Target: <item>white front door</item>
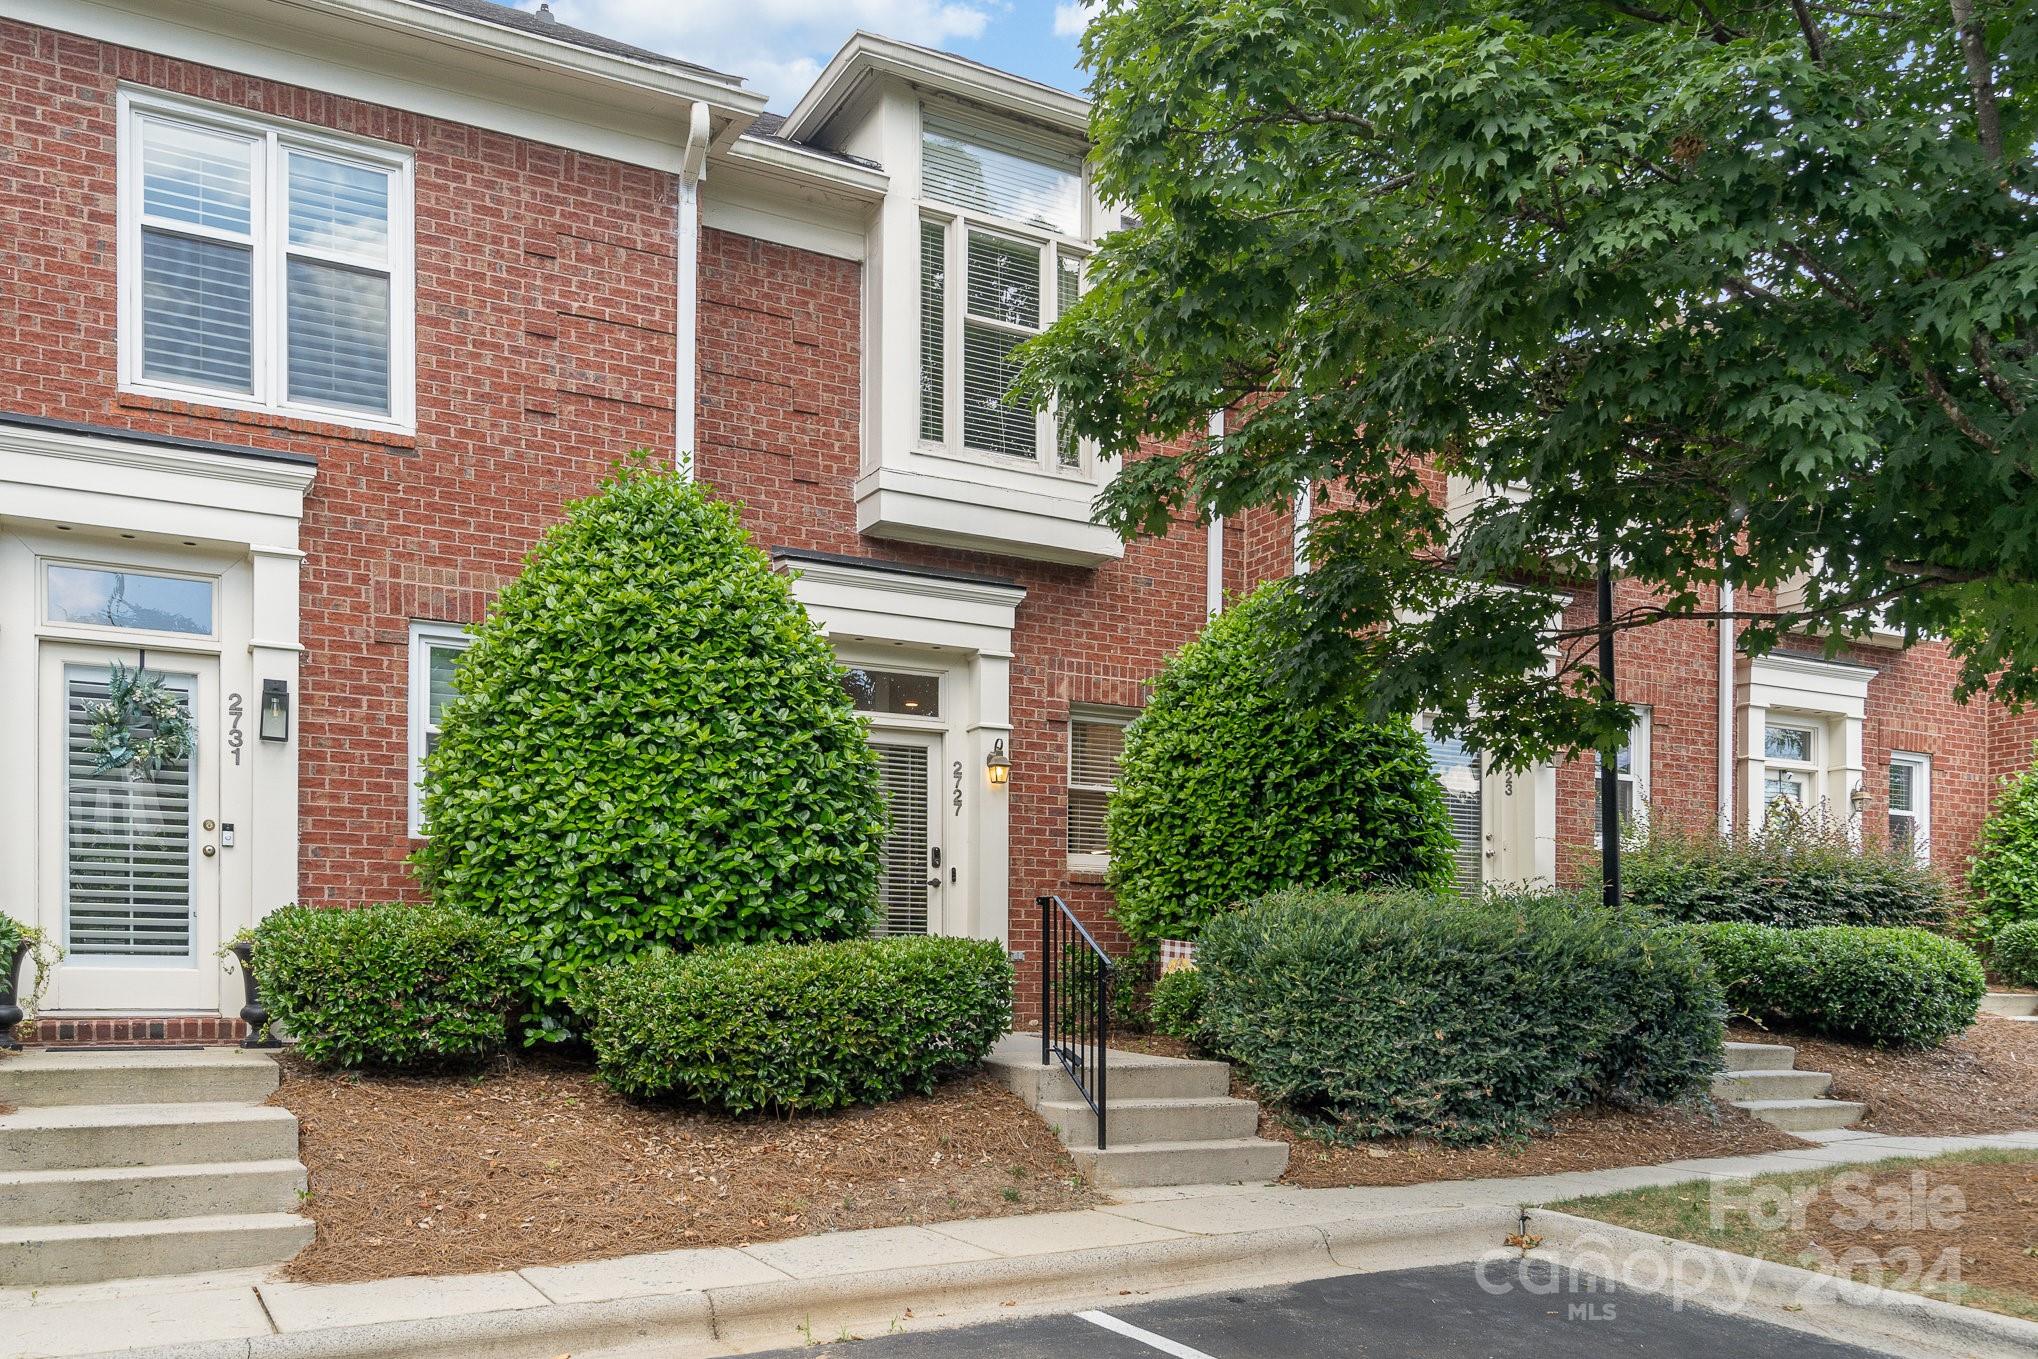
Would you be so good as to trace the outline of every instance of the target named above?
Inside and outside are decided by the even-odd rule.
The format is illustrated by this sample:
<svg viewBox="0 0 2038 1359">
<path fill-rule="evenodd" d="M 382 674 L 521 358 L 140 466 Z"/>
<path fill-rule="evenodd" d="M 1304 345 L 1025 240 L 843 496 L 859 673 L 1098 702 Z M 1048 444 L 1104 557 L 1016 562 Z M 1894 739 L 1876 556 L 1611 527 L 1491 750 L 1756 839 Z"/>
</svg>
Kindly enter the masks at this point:
<svg viewBox="0 0 2038 1359">
<path fill-rule="evenodd" d="M 48 1011 L 137 1013 L 214 1012 L 219 1004 L 219 771 L 208 747 L 210 718 L 219 711 L 217 660 L 211 657 L 151 650 L 146 669 L 161 677 L 191 718 L 192 754 L 149 774 L 130 769 L 102 769 L 93 742 L 92 706 L 105 698 L 112 663 L 135 667 L 136 650 L 45 642 L 40 659 L 38 781 L 41 853 L 37 917 L 67 951 L 43 1004 Z"/>
<path fill-rule="evenodd" d="M 875 932 L 882 935 L 941 933 L 942 920 L 941 904 L 950 869 L 943 860 L 939 818 L 932 813 L 938 781 L 939 735 L 880 730 L 872 732 L 871 744 L 880 762 L 880 782 L 890 816 L 881 859 L 879 917 Z"/>
</svg>

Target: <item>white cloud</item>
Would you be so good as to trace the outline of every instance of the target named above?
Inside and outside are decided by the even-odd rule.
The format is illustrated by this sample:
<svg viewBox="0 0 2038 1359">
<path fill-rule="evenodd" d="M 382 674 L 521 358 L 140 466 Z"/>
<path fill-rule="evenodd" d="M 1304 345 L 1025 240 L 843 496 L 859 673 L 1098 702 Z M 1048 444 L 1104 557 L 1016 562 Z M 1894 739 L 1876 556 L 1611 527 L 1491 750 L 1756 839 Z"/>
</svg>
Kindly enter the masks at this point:
<svg viewBox="0 0 2038 1359">
<path fill-rule="evenodd" d="M 1087 0 L 1077 0 L 1077 3 L 1059 3 L 1055 6 L 1054 19 L 1054 34 L 1059 37 L 1080 37 L 1088 25 L 1092 4 Z"/>
<path fill-rule="evenodd" d="M 676 3 L 672 0 L 552 0 L 552 11 L 562 22 L 742 77 L 749 87 L 769 95 L 772 109 L 788 110 L 849 35 L 859 27 L 930 47 L 983 35 L 995 0 L 726 0 L 722 3 Z M 536 9 L 538 0 L 516 0 L 520 8 Z"/>
</svg>

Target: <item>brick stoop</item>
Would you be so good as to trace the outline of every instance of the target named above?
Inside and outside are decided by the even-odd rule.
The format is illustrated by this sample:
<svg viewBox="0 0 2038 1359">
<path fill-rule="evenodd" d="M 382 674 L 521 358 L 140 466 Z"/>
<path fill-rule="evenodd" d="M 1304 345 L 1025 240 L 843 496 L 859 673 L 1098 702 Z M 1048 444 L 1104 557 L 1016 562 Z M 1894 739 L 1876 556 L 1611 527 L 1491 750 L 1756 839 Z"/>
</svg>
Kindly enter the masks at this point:
<svg viewBox="0 0 2038 1359">
<path fill-rule="evenodd" d="M 1008 1034 L 987 1060 L 987 1067 L 1052 1127 L 1077 1164 L 1101 1188 L 1126 1188 L 1176 1185 L 1271 1182 L 1286 1168 L 1288 1145 L 1257 1138 L 1258 1104 L 1229 1097 L 1229 1067 L 1220 1061 L 1197 1061 L 1110 1050 L 1107 1061 L 1107 1149 L 1097 1150 L 1096 1120 L 1077 1088 L 1059 1066 L 1042 1066 L 1039 1034 Z"/>
<path fill-rule="evenodd" d="M 18 1029 L 17 1036 L 23 1044 L 56 1048 L 87 1045 L 214 1045 L 237 1044 L 248 1035 L 248 1027 L 242 1019 L 217 1016 L 132 1016 L 128 1017 L 44 1015 Z"/>
</svg>

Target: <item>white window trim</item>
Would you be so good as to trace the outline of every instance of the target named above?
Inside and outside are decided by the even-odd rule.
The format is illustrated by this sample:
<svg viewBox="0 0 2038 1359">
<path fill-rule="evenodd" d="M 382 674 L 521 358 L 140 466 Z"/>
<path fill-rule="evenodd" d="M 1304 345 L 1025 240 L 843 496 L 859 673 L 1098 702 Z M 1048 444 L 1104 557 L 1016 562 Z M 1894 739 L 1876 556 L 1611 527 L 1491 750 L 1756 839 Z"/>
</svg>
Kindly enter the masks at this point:
<svg viewBox="0 0 2038 1359">
<path fill-rule="evenodd" d="M 1652 724 L 1652 708 L 1635 704 L 1633 723 L 1630 728 L 1627 746 L 1629 753 L 1629 773 L 1623 777 L 1632 787 L 1633 825 L 1638 835 L 1645 838 L 1648 832 L 1647 815 L 1649 788 L 1651 780 L 1650 767 Z M 1594 793 L 1594 811 L 1593 842 L 1596 848 L 1603 845 L 1603 835 L 1598 814 L 1599 767 L 1596 758 L 1591 764 Z"/>
<path fill-rule="evenodd" d="M 1092 783 L 1078 783 L 1074 776 L 1074 735 L 1076 726 L 1081 723 L 1127 727 L 1139 716 L 1138 711 L 1105 707 L 1072 707 L 1065 740 L 1066 780 L 1064 807 L 1064 846 L 1067 840 L 1067 818 L 1070 813 L 1071 801 L 1065 794 L 1079 791 L 1104 793 L 1107 797 L 1116 791 L 1116 777 L 1109 787 Z M 1108 851 L 1100 853 L 1070 851 L 1067 856 L 1071 872 L 1104 872 L 1109 868 L 1110 858 Z"/>
<path fill-rule="evenodd" d="M 1030 337 L 1048 329 L 1059 316 L 1059 259 L 1066 254 L 1078 258 L 1078 295 L 1085 286 L 1097 219 L 1089 166 L 1085 161 L 1079 172 L 1080 235 L 1067 235 L 1042 226 L 965 207 L 923 193 L 919 201 L 919 221 L 942 226 L 945 242 L 943 316 L 943 439 L 937 442 L 923 438 L 915 422 L 912 447 L 919 453 L 1015 470 L 1026 470 L 1068 481 L 1094 482 L 1099 463 L 1095 441 L 1080 440 L 1076 465 L 1061 464 L 1057 437 L 1058 415 L 1052 407 L 1036 412 L 1036 452 L 1032 461 L 965 446 L 963 408 L 968 285 L 968 239 L 972 230 L 1040 249 L 1040 327 L 1035 330 L 978 316 L 973 323 L 1008 334 Z M 991 148 L 1030 155 L 1029 143 L 991 129 L 974 126 L 943 108 L 938 115 L 943 123 L 962 128 Z M 922 356 L 918 330 L 913 338 L 916 382 Z M 915 153 L 921 155 L 928 109 L 921 107 L 921 140 L 916 140 Z M 916 312 L 919 271 L 915 268 Z"/>
<path fill-rule="evenodd" d="M 472 646 L 473 638 L 466 628 L 454 624 L 431 622 L 413 622 L 410 630 L 409 659 L 409 830 L 412 837 L 423 838 L 422 799 L 423 762 L 430 726 L 430 652 L 447 646 L 462 652 Z"/>
<path fill-rule="evenodd" d="M 1912 847 L 1914 856 L 1920 864 L 1930 864 L 1932 791 L 1932 761 L 1928 754 L 1893 750 L 1889 762 L 1891 766 L 1904 765 L 1913 769 L 1913 807 L 1907 812 L 1899 812 L 1892 805 L 1887 812 L 1890 817 L 1909 816 L 1913 823 Z"/>
<path fill-rule="evenodd" d="M 414 157 L 408 149 L 132 87 L 118 90 L 118 386 L 125 393 L 398 433 L 415 433 L 415 344 Z M 251 187 L 251 223 L 253 244 L 251 394 L 142 377 L 140 369 L 142 197 L 138 122 L 147 115 L 214 129 L 262 142 Z M 280 173 L 284 153 L 292 148 L 391 172 L 389 262 L 390 298 L 390 413 L 385 416 L 348 408 L 287 400 L 287 332 L 285 271 L 290 253 L 316 257 L 321 252 L 288 246 L 275 235 L 286 216 L 286 177 Z"/>
<path fill-rule="evenodd" d="M 1765 818 L 1772 804 L 1767 792 L 1767 780 L 1771 770 L 1800 775 L 1806 796 L 1800 810 L 1809 815 L 1828 809 L 1824 789 L 1828 743 L 1831 738 L 1826 720 L 1817 717 L 1788 713 L 1771 713 L 1763 723 L 1764 756 L 1761 770 Z M 1772 756 L 1767 753 L 1766 733 L 1774 727 L 1808 733 L 1808 757 L 1802 761 Z"/>
</svg>

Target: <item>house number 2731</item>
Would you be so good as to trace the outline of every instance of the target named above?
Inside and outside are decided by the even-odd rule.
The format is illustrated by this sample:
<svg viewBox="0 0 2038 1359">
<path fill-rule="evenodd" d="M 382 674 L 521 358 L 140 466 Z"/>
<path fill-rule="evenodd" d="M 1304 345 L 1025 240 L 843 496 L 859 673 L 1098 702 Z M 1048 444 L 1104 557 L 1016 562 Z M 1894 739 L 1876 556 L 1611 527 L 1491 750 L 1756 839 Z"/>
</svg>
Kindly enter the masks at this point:
<svg viewBox="0 0 2038 1359">
<path fill-rule="evenodd" d="M 954 815 L 959 817 L 963 807 L 963 789 L 964 769 L 962 761 L 953 762 L 952 769 L 953 789 L 951 799 Z"/>
<path fill-rule="evenodd" d="M 226 743 L 236 767 L 242 763 L 242 753 L 245 739 L 241 726 L 241 720 L 244 714 L 244 700 L 242 694 L 235 692 L 229 694 L 226 709 L 229 721 Z"/>
</svg>

